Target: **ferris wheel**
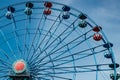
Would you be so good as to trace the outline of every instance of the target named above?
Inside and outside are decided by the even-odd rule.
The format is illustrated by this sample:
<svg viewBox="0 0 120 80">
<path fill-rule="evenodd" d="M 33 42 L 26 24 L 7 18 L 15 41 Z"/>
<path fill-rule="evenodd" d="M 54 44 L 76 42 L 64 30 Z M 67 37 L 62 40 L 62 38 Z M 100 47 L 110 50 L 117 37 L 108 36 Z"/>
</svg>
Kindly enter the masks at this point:
<svg viewBox="0 0 120 80">
<path fill-rule="evenodd" d="M 102 26 L 100 26 L 93 21 L 88 15 L 78 10 L 73 8 L 70 6 L 54 2 L 44 1 L 31 1 L 29 2 L 23 2 L 11 5 L 0 9 L 0 80 L 87 80 L 85 79 L 94 80 L 118 80 L 120 76 L 120 75 L 116 70 L 119 66 L 120 65 L 115 62 L 115 59 L 114 54 L 112 50 L 113 44 L 108 40 L 106 36 L 102 30 Z"/>
</svg>

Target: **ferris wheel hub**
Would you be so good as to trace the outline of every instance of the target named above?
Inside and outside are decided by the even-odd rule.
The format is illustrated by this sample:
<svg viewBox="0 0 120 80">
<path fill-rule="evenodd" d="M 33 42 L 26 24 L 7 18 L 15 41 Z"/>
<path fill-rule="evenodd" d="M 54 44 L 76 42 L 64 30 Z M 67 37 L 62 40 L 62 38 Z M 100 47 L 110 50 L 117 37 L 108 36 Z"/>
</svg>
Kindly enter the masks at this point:
<svg viewBox="0 0 120 80">
<path fill-rule="evenodd" d="M 25 72 L 26 68 L 26 62 L 23 60 L 16 60 L 18 61 L 14 62 L 13 67 L 13 71 L 16 73 L 21 73 Z"/>
</svg>

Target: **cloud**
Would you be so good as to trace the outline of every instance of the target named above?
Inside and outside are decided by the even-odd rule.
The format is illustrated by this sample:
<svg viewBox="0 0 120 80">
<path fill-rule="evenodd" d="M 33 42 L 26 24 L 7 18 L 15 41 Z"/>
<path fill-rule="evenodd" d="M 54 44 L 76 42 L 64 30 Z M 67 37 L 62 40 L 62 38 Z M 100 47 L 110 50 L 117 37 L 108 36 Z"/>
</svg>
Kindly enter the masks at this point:
<svg viewBox="0 0 120 80">
<path fill-rule="evenodd" d="M 97 9 L 93 11 L 95 15 L 101 17 L 99 18 L 104 18 L 106 20 L 115 19 L 120 20 L 120 18 L 117 17 L 120 16 L 120 15 L 117 10 L 116 12 L 116 9 L 110 9 L 109 7 L 109 9 L 101 7 L 97 8 Z"/>
</svg>

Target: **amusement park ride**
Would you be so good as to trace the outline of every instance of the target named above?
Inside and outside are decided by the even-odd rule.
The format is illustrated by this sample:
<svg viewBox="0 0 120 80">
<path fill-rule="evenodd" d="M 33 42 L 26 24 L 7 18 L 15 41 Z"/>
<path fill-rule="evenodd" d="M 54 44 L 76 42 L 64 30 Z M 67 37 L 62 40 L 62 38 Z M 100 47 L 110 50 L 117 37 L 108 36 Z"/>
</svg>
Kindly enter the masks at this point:
<svg viewBox="0 0 120 80">
<path fill-rule="evenodd" d="M 0 51 L 1 55 L 0 54 L 0 80 L 86 80 L 87 77 L 89 80 L 106 80 L 100 75 L 103 71 L 103 77 L 106 71 L 111 72 L 113 73 L 109 74 L 107 72 L 107 80 L 117 80 L 120 78 L 120 74 L 118 72 L 117 74 L 117 69 L 120 65 L 115 62 L 114 52 L 112 51 L 113 43 L 109 42 L 106 36 L 102 30 L 102 27 L 98 25 L 87 15 L 82 12 L 75 9 L 69 6 L 63 4 L 55 3 L 57 2 L 41 1 L 32 1 L 30 2 L 24 2 L 11 5 L 7 7 L 3 8 L 0 9 Z M 102 59 L 99 57 L 102 57 L 103 62 L 98 60 Z M 89 78 L 90 77 L 95 77 L 93 78 Z M 3 57 L 5 58 L 1 58 L 1 56 Z M 84 76 L 81 75 L 84 74 Z"/>
</svg>

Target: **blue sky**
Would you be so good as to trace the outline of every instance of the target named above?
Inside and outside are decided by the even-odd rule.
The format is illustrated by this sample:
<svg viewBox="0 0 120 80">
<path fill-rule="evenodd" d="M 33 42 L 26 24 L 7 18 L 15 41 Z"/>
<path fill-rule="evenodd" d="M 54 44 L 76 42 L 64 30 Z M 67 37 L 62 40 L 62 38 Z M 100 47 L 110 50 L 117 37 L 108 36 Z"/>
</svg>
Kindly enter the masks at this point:
<svg viewBox="0 0 120 80">
<path fill-rule="evenodd" d="M 114 44 L 113 49 L 113 51 L 115 55 L 116 62 L 120 64 L 120 17 L 119 19 L 120 15 L 120 0 L 48 0 L 51 1 L 58 2 L 63 4 L 70 5 L 72 7 L 77 9 L 78 10 L 83 11 L 81 12 L 85 13 L 91 18 L 99 25 L 103 28 L 103 30 L 105 33 L 109 41 L 113 43 Z M 19 2 L 27 1 L 29 0 L 0 0 L 0 8 L 7 6 L 11 4 Z"/>
<path fill-rule="evenodd" d="M 70 5 L 75 8 L 85 13 L 90 17 L 99 25 L 103 27 L 103 30 L 107 36 L 109 41 L 113 43 L 114 45 L 113 50 L 115 54 L 117 62 L 120 63 L 119 59 L 120 57 L 120 17 L 119 19 L 120 13 L 120 0 L 50 0 L 48 1 L 53 1 L 66 4 L 66 5 Z M 8 5 L 19 2 L 27 1 L 29 0 L 1 0 L 0 3 L 0 7 L 8 6 Z"/>
<path fill-rule="evenodd" d="M 114 44 L 113 49 L 116 59 L 117 62 L 120 63 L 120 17 L 119 19 L 120 13 L 120 0 L 52 0 L 54 1 L 64 3 L 68 5 L 70 5 L 75 8 L 85 13 L 91 18 L 99 25 L 102 26 L 103 30 L 108 38 L 108 40 Z"/>
</svg>

